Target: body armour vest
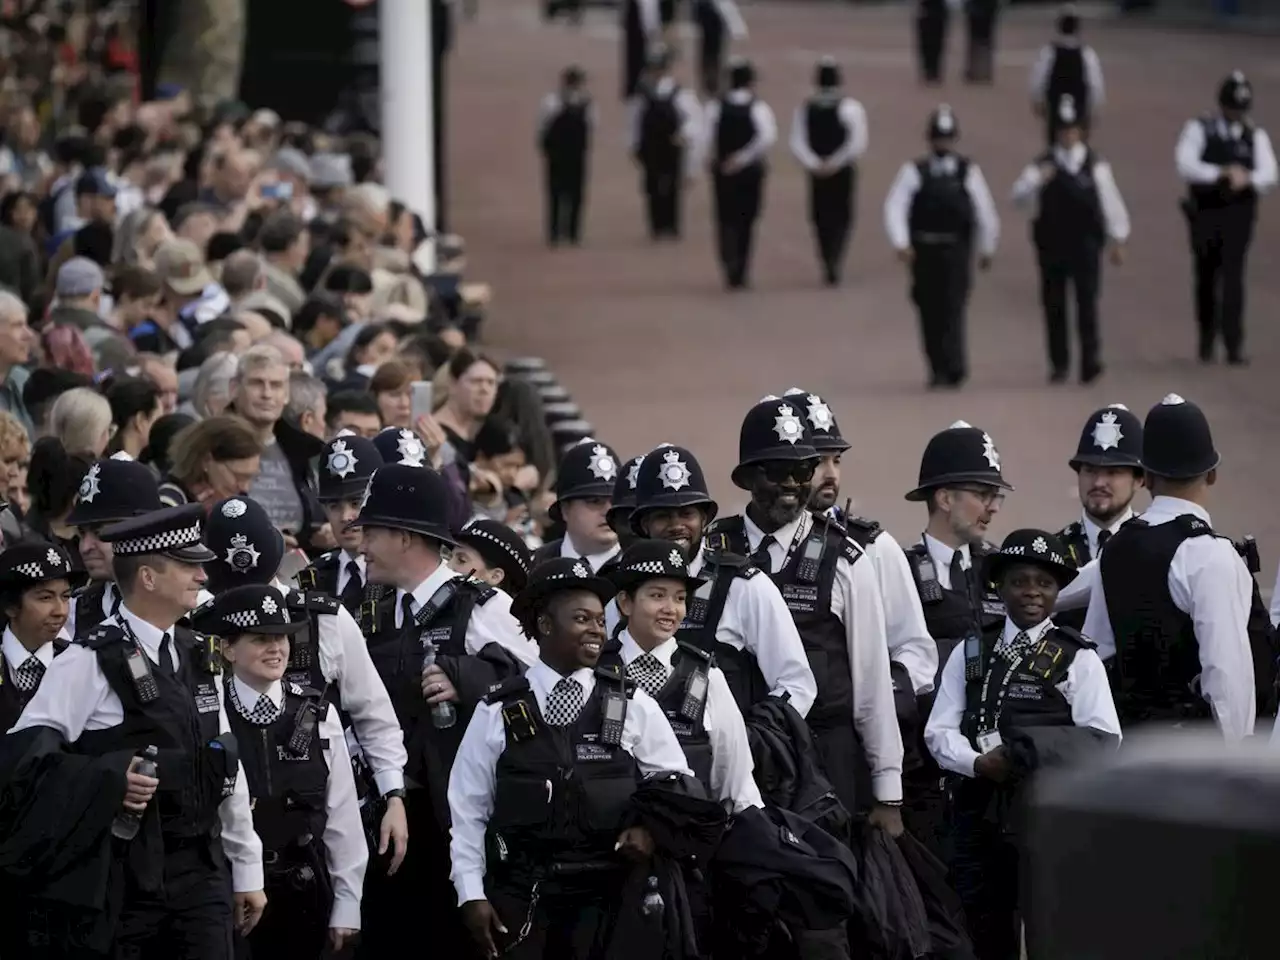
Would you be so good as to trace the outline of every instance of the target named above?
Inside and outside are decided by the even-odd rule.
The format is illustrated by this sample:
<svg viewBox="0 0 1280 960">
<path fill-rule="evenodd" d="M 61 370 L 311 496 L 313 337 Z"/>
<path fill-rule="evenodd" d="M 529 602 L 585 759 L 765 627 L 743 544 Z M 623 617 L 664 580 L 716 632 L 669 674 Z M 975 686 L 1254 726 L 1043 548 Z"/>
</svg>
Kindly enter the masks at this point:
<svg viewBox="0 0 1280 960">
<path fill-rule="evenodd" d="M 1006 614 L 1005 606 L 994 587 L 981 576 L 983 558 L 993 550 L 987 544 L 970 548 L 971 564 L 964 584 L 958 589 L 954 583 L 950 589 L 942 587 L 931 557 L 924 543 L 918 542 L 905 550 L 920 598 L 928 629 L 938 647 L 939 665 L 936 681 L 940 681 L 941 672 L 954 647 L 969 635 L 980 633 L 996 624 L 1003 624 Z"/>
<path fill-rule="evenodd" d="M 349 597 L 344 600 L 338 589 L 341 552 L 335 550 L 321 556 L 309 566 L 298 573 L 296 578 L 301 591 L 308 594 L 315 593 L 336 598 L 344 605 L 353 617 L 358 618 L 363 603 L 375 597 L 378 592 L 376 586 L 364 578 L 359 602 L 351 602 Z"/>
<path fill-rule="evenodd" d="M 1038 214 L 1031 227 L 1033 243 L 1043 252 L 1071 251 L 1088 244 L 1100 247 L 1106 240 L 1105 220 L 1093 171 L 1098 160 L 1092 150 L 1088 150 L 1079 171 L 1074 174 L 1058 162 L 1053 151 L 1037 157 L 1037 164 L 1050 163 L 1055 165 L 1057 172 L 1040 190 Z"/>
<path fill-rule="evenodd" d="M 610 859 L 640 775 L 636 761 L 620 744 L 631 685 L 615 666 L 596 668 L 594 687 L 575 723 L 557 728 L 546 724 L 526 677 L 510 678 L 485 698 L 487 703 L 499 705 L 506 733 L 506 745 L 495 769 L 494 807 L 488 823 L 489 868 L 498 878 L 549 870 L 553 864 Z"/>
<path fill-rule="evenodd" d="M 589 125 L 588 120 L 589 100 L 583 100 L 578 102 L 570 103 L 562 101 L 558 110 L 548 124 L 543 136 L 543 148 L 551 155 L 559 159 L 581 159 L 586 152 L 589 140 Z"/>
<path fill-rule="evenodd" d="M 755 99 L 751 98 L 746 103 L 736 104 L 723 97 L 720 102 L 720 111 L 715 133 L 716 162 L 722 162 L 732 155 L 746 147 L 755 138 L 755 125 L 752 115 Z"/>
<path fill-rule="evenodd" d="M 305 592 L 290 590 L 285 598 L 293 621 L 306 619 L 307 627 L 290 637 L 290 656 L 284 679 L 286 683 L 305 688 L 313 688 L 324 692 L 327 700 L 341 710 L 340 693 L 336 685 L 328 683 L 323 673 L 319 648 L 320 616 L 337 616 L 340 605 L 336 598 L 329 594 L 316 591 Z"/>
<path fill-rule="evenodd" d="M 82 638 L 92 629 L 102 623 L 106 616 L 113 615 L 118 611 L 121 601 L 121 597 L 118 590 L 113 591 L 113 604 L 109 614 L 104 609 L 107 581 L 94 581 L 76 591 L 72 601 L 75 606 L 75 629 L 76 639 Z"/>
<path fill-rule="evenodd" d="M 974 206 L 967 188 L 968 159 L 952 153 L 955 171 L 948 173 L 940 169 L 935 172 L 935 157 L 926 157 L 916 162 L 920 184 L 912 200 L 909 214 L 909 230 L 914 243 L 942 242 L 967 244 L 971 240 L 975 223 Z"/>
<path fill-rule="evenodd" d="M 825 159 L 836 153 L 845 144 L 848 134 L 839 116 L 840 98 L 819 95 L 810 99 L 806 105 L 806 123 L 809 147 L 818 157 Z"/>
<path fill-rule="evenodd" d="M 681 155 L 682 147 L 674 141 L 681 129 L 681 114 L 675 102 L 681 87 L 674 86 L 663 95 L 659 95 L 653 87 L 646 88 L 643 101 L 638 150 L 641 159 L 648 163 L 675 163 Z"/>
<path fill-rule="evenodd" d="M 1087 121 L 1090 95 L 1085 65 L 1084 50 L 1079 44 L 1060 44 L 1053 45 L 1053 57 L 1048 74 L 1045 96 L 1048 115 L 1056 121 L 1059 105 L 1066 95 L 1072 96 L 1079 120 Z"/>
<path fill-rule="evenodd" d="M 1204 136 L 1204 146 L 1200 158 L 1202 162 L 1219 166 L 1238 165 L 1249 171 L 1254 171 L 1256 161 L 1254 148 L 1255 128 L 1250 122 L 1242 123 L 1239 137 L 1231 136 L 1230 124 L 1220 117 L 1207 116 L 1200 120 Z M 1256 208 L 1257 194 L 1252 186 L 1240 191 L 1231 191 L 1219 183 L 1189 185 L 1189 192 L 1196 208 L 1200 210 L 1234 207 Z"/>
<path fill-rule="evenodd" d="M 0 728 L 6 731 L 12 728 L 39 687 L 29 692 L 21 691 L 13 679 L 13 674 L 22 664 L 10 664 L 0 653 Z M 52 640 L 54 657 L 58 656 L 68 647 L 68 643 L 59 637 Z"/>
</svg>

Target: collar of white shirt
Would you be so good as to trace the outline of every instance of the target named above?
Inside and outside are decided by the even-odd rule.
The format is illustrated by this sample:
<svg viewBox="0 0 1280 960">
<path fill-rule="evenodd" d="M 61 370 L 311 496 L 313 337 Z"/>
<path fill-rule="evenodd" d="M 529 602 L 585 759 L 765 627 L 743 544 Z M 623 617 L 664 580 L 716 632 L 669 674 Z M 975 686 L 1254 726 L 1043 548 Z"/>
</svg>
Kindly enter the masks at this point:
<svg viewBox="0 0 1280 960">
<path fill-rule="evenodd" d="M 937 572 L 946 571 L 948 578 L 952 559 L 957 548 L 950 547 L 928 534 L 924 532 L 922 539 L 935 566 Z M 962 566 L 966 571 L 972 567 L 972 561 L 969 544 L 964 544 L 959 547 L 962 557 Z"/>
<path fill-rule="evenodd" d="M 121 620 L 125 621 L 132 630 L 135 638 L 151 660 L 155 663 L 159 664 L 159 653 L 163 637 L 167 634 L 171 635 L 170 650 L 172 666 L 176 671 L 179 665 L 178 655 L 174 645 L 170 631 L 163 630 L 141 619 L 122 603 L 117 615 Z"/>
<path fill-rule="evenodd" d="M 793 521 L 773 531 L 772 536 L 785 557 L 789 552 L 795 541 L 799 540 L 807 533 L 810 516 L 807 510 L 802 510 L 799 516 Z M 750 518 L 744 510 L 743 515 L 745 532 L 750 553 L 755 553 L 766 534 Z"/>
<path fill-rule="evenodd" d="M 251 713 L 257 704 L 260 697 L 265 695 L 278 710 L 282 706 L 284 695 L 283 685 L 279 680 L 273 681 L 266 691 L 260 693 L 237 676 L 233 680 L 238 700 L 245 710 Z"/>
<path fill-rule="evenodd" d="M 111 455 L 110 459 L 125 461 L 132 461 L 134 458 L 127 451 L 121 450 Z"/>
<path fill-rule="evenodd" d="M 1197 503 L 1179 498 L 1161 495 L 1153 498 L 1149 507 L 1143 514 L 1143 518 L 1153 524 L 1171 519 L 1184 514 L 1192 514 L 1205 523 L 1212 527 L 1212 522 L 1208 511 Z"/>
<path fill-rule="evenodd" d="M 1082 523 L 1087 539 L 1091 556 L 1096 556 L 1098 552 L 1097 546 L 1099 533 L 1104 529 L 1113 534 L 1126 522 L 1134 516 L 1134 512 L 1130 506 L 1118 517 L 1105 527 L 1100 526 L 1091 516 L 1082 512 Z"/>
<path fill-rule="evenodd" d="M 434 595 L 436 591 L 448 581 L 458 576 L 447 564 L 441 563 L 434 572 L 425 579 L 412 591 L 408 592 L 413 601 L 413 609 L 415 613 L 423 607 Z M 398 589 L 396 596 L 396 628 L 403 626 L 403 599 L 406 594 L 406 590 Z"/>
<path fill-rule="evenodd" d="M 29 659 L 32 653 L 28 651 L 13 633 L 11 628 L 6 626 L 3 632 L 2 649 L 4 660 L 9 666 L 11 670 L 16 670 Z M 50 666 L 54 655 L 54 644 L 50 641 L 45 643 L 33 653 L 46 668 Z"/>
<path fill-rule="evenodd" d="M 647 653 L 659 660 L 670 672 L 672 668 L 672 659 L 677 647 L 677 642 L 674 636 L 651 650 L 647 651 L 639 645 L 629 631 L 624 629 L 619 636 L 622 657 L 624 664 L 629 664 L 641 656 Z"/>
<path fill-rule="evenodd" d="M 601 552 L 585 554 L 580 552 L 572 542 L 567 534 L 562 540 L 561 551 L 561 557 L 569 559 L 585 559 L 591 565 L 593 572 L 598 571 L 604 564 L 622 551 L 620 545 L 616 543 L 605 551 Z"/>
<path fill-rule="evenodd" d="M 749 102 L 753 99 L 754 95 L 752 91 L 745 89 L 736 89 L 728 91 L 725 95 L 725 99 L 728 103 L 739 106 L 743 105 Z"/>
<path fill-rule="evenodd" d="M 669 75 L 664 75 L 658 79 L 654 86 L 654 91 L 657 96 L 662 97 L 668 96 L 676 87 L 677 83 L 674 77 Z"/>
<path fill-rule="evenodd" d="M 1033 641 L 1039 641 L 1043 636 L 1053 625 L 1051 619 L 1047 619 L 1033 627 L 1025 630 L 1016 626 L 1010 617 L 1006 617 L 1005 625 L 998 646 L 1006 646 L 1012 644 L 1019 633 L 1026 632 Z"/>
<path fill-rule="evenodd" d="M 353 555 L 344 549 L 339 551 L 339 568 L 340 576 L 347 571 L 347 565 L 354 560 L 361 575 L 362 581 L 366 578 L 366 561 L 363 555 Z"/>
<path fill-rule="evenodd" d="M 1059 164 L 1074 174 L 1079 172 L 1087 157 L 1088 149 L 1084 143 L 1077 143 L 1068 148 L 1064 148 L 1060 146 L 1054 146 L 1054 156 Z"/>
<path fill-rule="evenodd" d="M 582 667 L 565 677 L 540 659 L 527 671 L 526 678 L 537 699 L 540 710 L 545 711 L 548 696 L 557 684 L 564 679 L 572 679 L 582 687 L 585 699 L 590 696 L 594 688 L 594 673 L 590 667 Z"/>
</svg>

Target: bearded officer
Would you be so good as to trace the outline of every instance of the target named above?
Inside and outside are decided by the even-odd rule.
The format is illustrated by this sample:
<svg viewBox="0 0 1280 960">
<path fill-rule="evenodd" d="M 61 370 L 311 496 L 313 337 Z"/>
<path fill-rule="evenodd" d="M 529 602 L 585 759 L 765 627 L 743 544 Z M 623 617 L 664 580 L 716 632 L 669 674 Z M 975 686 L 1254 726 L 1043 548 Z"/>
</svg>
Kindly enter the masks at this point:
<svg viewBox="0 0 1280 960">
<path fill-rule="evenodd" d="M 534 565 L 557 556 L 573 559 L 582 558 L 598 573 L 604 570 L 620 552 L 617 534 L 608 522 L 612 494 L 619 475 L 619 459 L 611 448 L 591 438 L 587 438 L 568 450 L 562 457 L 557 472 L 555 487 L 556 499 L 548 510 L 551 521 L 564 524 L 564 535 L 541 546 L 534 553 Z"/>
<path fill-rule="evenodd" d="M 731 475 L 734 484 L 752 496 L 744 515 L 720 518 L 711 530 L 726 537 L 730 551 L 747 556 L 774 579 L 792 615 L 818 684 L 818 694 L 807 716 L 828 775 L 842 803 L 852 813 L 869 813 L 871 822 L 897 836 L 901 831 L 903 746 L 896 719 L 883 608 L 873 563 L 867 561 L 862 548 L 838 525 L 810 514 L 807 508 L 818 455 L 792 398 L 766 397 L 749 410 L 740 430 L 739 463 Z"/>
<path fill-rule="evenodd" d="M 1207 506 L 1220 462 L 1207 419 L 1198 406 L 1173 393 L 1152 408 L 1144 422 L 1142 461 L 1153 500 L 1147 510 L 1114 533 L 1097 563 L 1085 570 L 1095 576 L 1083 632 L 1095 640 L 1101 657 L 1115 656 L 1113 686 L 1119 716 L 1125 728 L 1145 724 L 1177 724 L 1212 717 L 1227 740 L 1238 740 L 1253 733 L 1256 712 L 1254 668 L 1248 628 L 1254 590 L 1252 576 L 1230 540 L 1214 533 Z"/>
<path fill-rule="evenodd" d="M 1199 357 L 1202 362 L 1212 362 L 1220 335 L 1231 365 L 1247 363 L 1244 352 L 1245 267 L 1258 213 L 1258 198 L 1277 184 L 1277 163 L 1269 135 L 1247 117 L 1253 105 L 1253 88 L 1242 72 L 1235 71 L 1221 84 L 1218 95 L 1219 113 L 1186 122 L 1175 148 L 1176 169 L 1189 188 L 1182 205 L 1189 224 L 1195 275 L 1195 305 L 1199 334 Z"/>
<path fill-rule="evenodd" d="M 972 282 L 972 261 L 976 239 L 979 269 L 988 270 L 999 240 L 999 219 L 985 179 L 977 164 L 953 150 L 960 131 L 951 107 L 942 105 L 931 115 L 927 135 L 932 149 L 928 156 L 904 164 L 890 189 L 883 208 L 887 235 L 900 260 L 911 268 L 911 298 L 917 308 L 924 349 L 930 369 L 930 387 L 959 387 L 967 377 L 966 338 L 966 309 Z"/>
<path fill-rule="evenodd" d="M 114 582 L 111 545 L 100 538 L 99 533 L 105 527 L 161 508 L 156 477 L 146 466 L 135 461 L 118 460 L 108 458 L 93 463 L 80 485 L 75 504 L 66 519 L 66 524 L 77 529 L 80 558 L 91 582 L 77 590 L 73 598 L 66 624 L 67 635 L 73 639 L 79 638 L 118 610 L 122 598 Z"/>
<path fill-rule="evenodd" d="M 840 68 L 831 57 L 822 57 L 815 70 L 815 93 L 794 111 L 790 139 L 790 149 L 809 175 L 809 217 L 814 229 L 826 284 L 838 284 L 849 237 L 853 227 L 858 161 L 867 150 L 868 128 L 865 110 L 860 102 L 843 94 Z"/>
</svg>

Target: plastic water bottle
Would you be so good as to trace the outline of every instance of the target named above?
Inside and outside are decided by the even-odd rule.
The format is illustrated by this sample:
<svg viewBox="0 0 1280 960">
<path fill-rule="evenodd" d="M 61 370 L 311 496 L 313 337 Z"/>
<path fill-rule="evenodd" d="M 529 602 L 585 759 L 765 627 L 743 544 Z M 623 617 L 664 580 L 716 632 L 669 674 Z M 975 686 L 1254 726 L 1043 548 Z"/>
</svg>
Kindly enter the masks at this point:
<svg viewBox="0 0 1280 960">
<path fill-rule="evenodd" d="M 143 813 L 122 809 L 116 815 L 112 824 L 112 835 L 123 840 L 132 840 L 139 831 Z M 132 772 L 155 779 L 158 775 L 157 748 L 151 744 L 139 755 L 140 761 L 134 768 Z"/>
<path fill-rule="evenodd" d="M 660 917 L 664 910 L 664 901 L 659 891 L 658 878 L 651 874 L 647 879 L 646 890 L 642 904 L 642 913 L 645 918 L 652 919 Z"/>
<path fill-rule="evenodd" d="M 449 729 L 456 723 L 456 710 L 453 703 L 448 701 L 442 701 L 431 706 L 431 714 L 433 725 L 436 729 Z M 437 656 L 437 649 L 435 644 L 428 641 L 423 645 L 423 671 L 435 665 Z"/>
</svg>

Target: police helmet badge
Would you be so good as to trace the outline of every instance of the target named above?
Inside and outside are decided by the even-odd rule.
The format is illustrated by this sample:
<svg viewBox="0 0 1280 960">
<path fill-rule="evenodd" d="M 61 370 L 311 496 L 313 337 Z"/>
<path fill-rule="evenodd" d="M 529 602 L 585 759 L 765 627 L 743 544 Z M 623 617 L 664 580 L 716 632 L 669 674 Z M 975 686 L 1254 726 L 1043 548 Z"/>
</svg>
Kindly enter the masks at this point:
<svg viewBox="0 0 1280 960">
<path fill-rule="evenodd" d="M 327 461 L 327 468 L 330 474 L 339 478 L 344 479 L 354 472 L 358 459 L 342 440 L 338 440 L 334 444 Z"/>
<path fill-rule="evenodd" d="M 1184 404 L 1185 400 L 1180 395 L 1172 393 L 1165 396 L 1161 401 L 1161 405 L 1177 405 Z"/>
<path fill-rule="evenodd" d="M 686 463 L 681 460 L 678 451 L 670 450 L 663 455 L 664 464 L 660 467 L 659 473 L 664 489 L 676 491 L 690 484 L 691 473 Z"/>
<path fill-rule="evenodd" d="M 228 519 L 236 519 L 245 515 L 247 509 L 246 505 L 243 501 L 236 499 L 226 501 L 221 510 L 223 516 Z"/>
<path fill-rule="evenodd" d="M 779 440 L 794 445 L 803 438 L 803 426 L 799 418 L 795 416 L 794 410 L 790 405 L 783 403 L 777 409 L 778 415 L 775 419 L 774 430 Z"/>
<path fill-rule="evenodd" d="M 52 546 L 46 553 L 46 559 L 48 563 L 55 567 L 62 568 L 64 564 L 60 555 Z"/>
<path fill-rule="evenodd" d="M 1037 537 L 1032 543 L 1032 549 L 1037 553 L 1042 554 L 1048 551 L 1048 542 L 1042 537 Z"/>
<path fill-rule="evenodd" d="M 278 611 L 279 607 L 276 601 L 272 597 L 268 596 L 263 599 L 261 606 L 263 611 L 268 615 L 273 615 Z"/>
<path fill-rule="evenodd" d="M 985 431 L 983 434 L 983 447 L 982 454 L 986 459 L 990 467 L 996 470 L 1000 470 L 1000 456 L 991 437 Z"/>
<path fill-rule="evenodd" d="M 100 464 L 94 463 L 83 479 L 78 490 L 79 499 L 84 502 L 91 503 L 100 491 L 99 475 L 101 469 Z"/>
<path fill-rule="evenodd" d="M 631 464 L 628 470 L 627 477 L 629 488 L 633 491 L 637 489 L 638 481 L 638 474 L 643 458 L 636 458 Z"/>
<path fill-rule="evenodd" d="M 807 416 L 814 430 L 829 432 L 832 428 L 834 420 L 828 405 L 818 395 L 810 395 L 806 398 L 808 403 Z"/>
<path fill-rule="evenodd" d="M 423 467 L 426 454 L 425 448 L 420 439 L 411 431 L 407 429 L 400 429 L 397 439 L 397 449 L 401 458 L 400 463 L 407 466 Z"/>
<path fill-rule="evenodd" d="M 1117 421 L 1117 414 L 1109 410 L 1102 414 L 1099 420 L 1093 427 L 1092 436 L 1094 445 L 1104 451 L 1113 448 L 1117 448 L 1123 436 L 1122 430 Z"/>
<path fill-rule="evenodd" d="M 589 567 L 584 562 L 578 562 L 573 566 L 572 571 L 573 576 L 584 579 L 589 577 L 592 575 Z"/>
<path fill-rule="evenodd" d="M 243 573 L 257 566 L 260 558 L 260 553 L 254 544 L 250 543 L 244 534 L 236 534 L 232 538 L 224 561 L 233 569 L 238 572 Z"/>
<path fill-rule="evenodd" d="M 669 563 L 674 567 L 682 567 L 685 563 L 685 558 L 679 549 L 673 549 L 668 556 Z"/>
<path fill-rule="evenodd" d="M 596 479 L 608 482 L 613 481 L 617 475 L 617 465 L 608 448 L 601 444 L 597 444 L 592 448 L 589 470 Z"/>
</svg>

